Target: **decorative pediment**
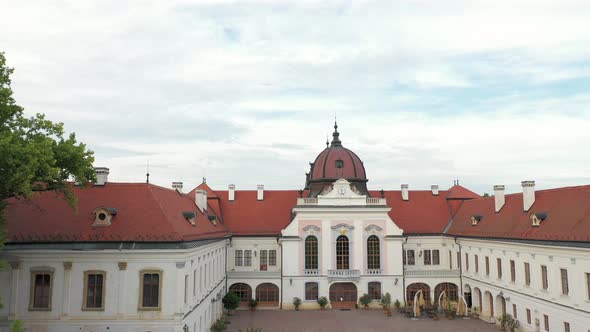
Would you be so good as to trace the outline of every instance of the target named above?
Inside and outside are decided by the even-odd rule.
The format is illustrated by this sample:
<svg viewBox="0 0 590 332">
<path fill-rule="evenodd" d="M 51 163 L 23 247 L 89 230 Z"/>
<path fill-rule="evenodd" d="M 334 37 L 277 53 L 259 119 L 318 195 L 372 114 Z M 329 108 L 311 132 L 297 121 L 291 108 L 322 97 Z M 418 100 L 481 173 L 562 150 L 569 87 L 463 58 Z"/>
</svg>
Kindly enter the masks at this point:
<svg viewBox="0 0 590 332">
<path fill-rule="evenodd" d="M 350 182 L 345 179 L 341 178 L 333 183 L 330 189 L 324 194 L 318 196 L 318 205 L 366 205 L 366 196 L 359 193 L 358 190 L 354 190 Z"/>
<path fill-rule="evenodd" d="M 320 230 L 320 228 L 314 225 L 309 225 L 305 227 L 304 226 L 303 231 L 308 232 L 311 230 L 316 231 L 314 232 L 319 232 Z"/>
<path fill-rule="evenodd" d="M 370 225 L 366 227 L 365 228 L 365 229 L 367 232 L 376 231 L 378 232 L 382 230 L 382 228 L 376 225 L 372 224 L 373 225 Z"/>
</svg>

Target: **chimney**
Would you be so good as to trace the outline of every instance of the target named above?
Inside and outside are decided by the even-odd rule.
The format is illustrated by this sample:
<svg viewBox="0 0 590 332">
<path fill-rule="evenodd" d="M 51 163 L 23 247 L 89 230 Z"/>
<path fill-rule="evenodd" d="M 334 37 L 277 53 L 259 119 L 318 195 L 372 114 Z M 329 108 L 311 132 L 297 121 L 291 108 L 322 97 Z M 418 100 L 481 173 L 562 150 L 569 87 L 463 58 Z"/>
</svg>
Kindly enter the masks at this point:
<svg viewBox="0 0 590 332">
<path fill-rule="evenodd" d="M 172 182 L 172 189 L 176 190 L 177 192 L 181 194 L 183 193 L 182 188 L 183 190 L 183 182 Z"/>
<path fill-rule="evenodd" d="M 109 168 L 105 167 L 95 167 L 96 181 L 93 185 L 100 185 L 100 186 L 104 185 L 108 182 Z"/>
<path fill-rule="evenodd" d="M 439 186 L 437 185 L 431 185 L 431 189 L 433 197 L 434 196 L 438 196 L 439 194 Z"/>
<path fill-rule="evenodd" d="M 497 213 L 501 210 L 505 203 L 505 186 L 503 185 L 494 185 L 493 188 L 494 192 L 495 206 L 495 212 Z"/>
<path fill-rule="evenodd" d="M 528 211 L 534 203 L 535 201 L 535 182 L 533 181 L 522 181 L 521 183 L 523 191 L 523 205 L 524 211 Z"/>
<path fill-rule="evenodd" d="M 207 209 L 207 191 L 203 190 L 196 190 L 195 193 L 195 202 L 197 206 L 201 212 L 205 212 Z"/>
<path fill-rule="evenodd" d="M 228 201 L 234 201 L 235 199 L 235 186 L 234 184 L 230 184 L 228 187 Z"/>
<path fill-rule="evenodd" d="M 409 189 L 408 191 L 409 185 L 407 184 L 402 184 L 401 187 L 401 192 L 402 200 L 407 201 L 409 200 Z"/>
<path fill-rule="evenodd" d="M 262 201 L 264 197 L 264 185 L 257 185 L 257 199 L 258 201 Z"/>
</svg>

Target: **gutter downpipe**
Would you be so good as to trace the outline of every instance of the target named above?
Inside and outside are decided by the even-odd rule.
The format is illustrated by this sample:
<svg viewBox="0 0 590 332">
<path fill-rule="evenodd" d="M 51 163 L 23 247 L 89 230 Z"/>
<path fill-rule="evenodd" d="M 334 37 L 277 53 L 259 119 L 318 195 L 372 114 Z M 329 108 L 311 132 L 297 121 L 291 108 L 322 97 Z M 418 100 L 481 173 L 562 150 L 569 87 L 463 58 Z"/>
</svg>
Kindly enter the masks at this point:
<svg viewBox="0 0 590 332">
<path fill-rule="evenodd" d="M 405 280 L 405 265 L 403 264 L 404 258 L 402 258 L 402 288 L 403 286 L 402 293 L 404 301 L 404 305 L 406 305 L 407 304 Z M 404 246 L 407 242 L 408 238 L 406 236 L 404 242 L 402 242 L 402 255 L 404 255 L 405 251 Z"/>
<path fill-rule="evenodd" d="M 280 237 L 277 237 L 277 243 L 279 244 L 281 256 L 281 275 L 280 279 L 281 291 L 281 297 L 279 305 L 279 309 L 282 310 L 283 308 L 283 297 L 284 293 L 283 286 L 283 263 L 282 246 L 282 242 L 280 241 Z"/>
<path fill-rule="evenodd" d="M 459 294 L 464 295 L 463 291 L 462 274 L 463 264 L 462 257 L 463 259 L 462 250 L 461 243 L 460 245 L 457 241 L 457 237 L 455 235 L 454 240 L 456 245 L 457 244 L 459 248 L 459 258 L 458 262 L 460 283 L 460 289 L 461 293 Z"/>
</svg>

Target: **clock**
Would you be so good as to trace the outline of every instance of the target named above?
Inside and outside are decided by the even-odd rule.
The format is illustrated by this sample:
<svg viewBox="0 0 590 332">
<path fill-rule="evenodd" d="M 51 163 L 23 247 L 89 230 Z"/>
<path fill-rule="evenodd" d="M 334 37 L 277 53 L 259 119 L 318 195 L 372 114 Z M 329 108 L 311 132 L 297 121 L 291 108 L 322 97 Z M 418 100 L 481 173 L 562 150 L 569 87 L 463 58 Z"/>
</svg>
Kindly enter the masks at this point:
<svg viewBox="0 0 590 332">
<path fill-rule="evenodd" d="M 337 189 L 337 193 L 340 195 L 344 195 L 346 192 L 346 188 L 342 187 L 341 187 Z"/>
</svg>

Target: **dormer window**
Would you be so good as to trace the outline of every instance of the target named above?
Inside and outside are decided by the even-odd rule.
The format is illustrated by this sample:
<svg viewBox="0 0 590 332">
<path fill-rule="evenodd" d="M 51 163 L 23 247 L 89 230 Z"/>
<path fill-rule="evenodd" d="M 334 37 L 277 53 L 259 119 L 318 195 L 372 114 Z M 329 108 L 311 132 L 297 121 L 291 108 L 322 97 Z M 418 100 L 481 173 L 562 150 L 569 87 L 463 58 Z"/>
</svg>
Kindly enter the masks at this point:
<svg viewBox="0 0 590 332">
<path fill-rule="evenodd" d="M 530 215 L 530 219 L 533 227 L 537 227 L 540 226 L 541 222 L 545 220 L 547 218 L 547 214 L 545 213 L 534 213 Z"/>
<path fill-rule="evenodd" d="M 483 217 L 480 215 L 472 215 L 471 218 L 471 222 L 472 226 L 476 226 L 482 219 Z"/>
<path fill-rule="evenodd" d="M 191 225 L 196 226 L 196 213 L 191 211 L 185 211 L 181 213 L 183 214 L 183 216 Z"/>
<path fill-rule="evenodd" d="M 117 216 L 117 210 L 116 208 L 108 207 L 99 207 L 93 211 L 93 214 L 95 214 L 95 220 L 92 226 L 110 226 L 112 221 L 112 219 L 116 214 Z"/>
<path fill-rule="evenodd" d="M 213 223 L 215 226 L 217 223 L 217 217 L 214 215 L 209 215 L 208 217 L 209 221 Z"/>
<path fill-rule="evenodd" d="M 335 167 L 339 169 L 342 168 L 344 168 L 344 161 L 340 159 L 339 159 L 335 161 Z"/>
</svg>

